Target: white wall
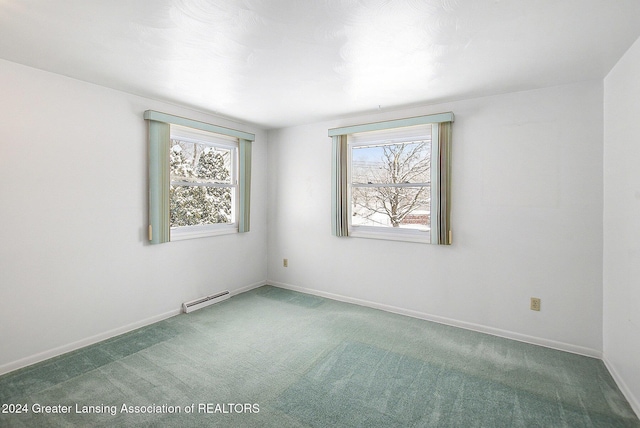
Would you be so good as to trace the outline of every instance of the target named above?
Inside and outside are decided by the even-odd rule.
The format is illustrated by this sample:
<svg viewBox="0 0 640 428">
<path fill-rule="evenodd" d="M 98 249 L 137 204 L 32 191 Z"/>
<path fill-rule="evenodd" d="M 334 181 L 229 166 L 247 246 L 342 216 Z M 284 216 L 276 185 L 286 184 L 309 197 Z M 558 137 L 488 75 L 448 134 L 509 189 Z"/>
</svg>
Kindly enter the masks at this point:
<svg viewBox="0 0 640 428">
<path fill-rule="evenodd" d="M 176 106 L 127 94 L 1 60 L 0 65 L 0 121 L 2 132 L 0 142 L 0 373 L 175 313 L 179 310 L 181 302 L 224 289 L 236 290 L 262 283 L 266 275 L 266 133 L 258 129 Z M 142 111 L 152 109 L 256 133 L 253 156 L 252 207 L 252 231 L 246 234 L 221 236 L 151 246 L 146 243 L 147 211 L 147 163 L 146 128 Z"/>
<path fill-rule="evenodd" d="M 268 279 L 274 284 L 379 307 L 600 357 L 602 349 L 602 196 L 603 82 L 585 83 L 368 115 L 269 131 L 269 170 Z M 330 167 L 331 143 L 327 135 L 328 128 L 453 110 L 456 120 L 453 129 L 452 213 L 453 245 L 449 247 L 377 240 L 333 237 L 330 233 Z M 542 312 L 529 310 L 529 297 L 542 298 Z M 289 258 L 289 268 L 281 267 L 283 257 Z"/>
<path fill-rule="evenodd" d="M 604 80 L 604 281 L 604 347 L 605 361 L 637 413 L 640 414 L 640 142 L 640 49 L 640 38 L 622 58 Z"/>
</svg>

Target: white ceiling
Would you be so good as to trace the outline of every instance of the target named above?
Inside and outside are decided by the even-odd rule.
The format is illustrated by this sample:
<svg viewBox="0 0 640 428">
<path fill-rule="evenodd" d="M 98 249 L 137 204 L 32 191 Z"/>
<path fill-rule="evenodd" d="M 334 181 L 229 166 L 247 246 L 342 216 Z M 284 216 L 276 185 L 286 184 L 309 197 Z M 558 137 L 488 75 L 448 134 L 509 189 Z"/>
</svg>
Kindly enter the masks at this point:
<svg viewBox="0 0 640 428">
<path fill-rule="evenodd" d="M 376 110 L 481 96 L 602 78 L 640 35 L 640 0 L 22 0 L 0 0 L 0 58 L 124 91 L 172 102 L 273 128 Z"/>
</svg>

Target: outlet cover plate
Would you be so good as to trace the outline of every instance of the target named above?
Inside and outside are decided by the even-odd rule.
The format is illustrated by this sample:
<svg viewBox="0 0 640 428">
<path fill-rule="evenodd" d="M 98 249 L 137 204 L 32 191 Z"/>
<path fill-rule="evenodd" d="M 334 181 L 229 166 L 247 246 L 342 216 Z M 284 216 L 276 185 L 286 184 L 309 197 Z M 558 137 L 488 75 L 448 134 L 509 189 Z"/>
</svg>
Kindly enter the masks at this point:
<svg viewBox="0 0 640 428">
<path fill-rule="evenodd" d="M 539 298 L 532 297 L 531 299 L 530 308 L 531 310 L 536 311 L 540 311 L 541 309 L 541 299 Z"/>
</svg>

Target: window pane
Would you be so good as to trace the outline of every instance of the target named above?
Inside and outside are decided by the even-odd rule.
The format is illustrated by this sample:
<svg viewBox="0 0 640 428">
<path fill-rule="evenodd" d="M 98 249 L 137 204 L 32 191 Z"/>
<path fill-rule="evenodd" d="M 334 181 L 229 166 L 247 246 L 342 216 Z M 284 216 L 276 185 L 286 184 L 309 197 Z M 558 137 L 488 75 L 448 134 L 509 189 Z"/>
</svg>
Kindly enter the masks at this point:
<svg viewBox="0 0 640 428">
<path fill-rule="evenodd" d="M 351 167 L 352 183 L 364 184 L 369 183 L 428 183 L 430 179 L 431 155 L 431 140 L 415 141 L 415 142 L 361 146 L 353 147 L 352 152 Z"/>
<path fill-rule="evenodd" d="M 171 141 L 170 162 L 171 182 L 215 183 L 232 184 L 232 150 L 208 145 L 173 139 Z"/>
<path fill-rule="evenodd" d="M 170 190 L 170 227 L 190 226 L 199 225 L 227 223 L 233 223 L 232 210 L 232 188 L 224 187 L 186 186 L 177 186 L 171 185 Z"/>
<path fill-rule="evenodd" d="M 383 187 L 352 187 L 352 216 L 351 223 L 355 226 L 366 226 L 391 227 L 422 230 L 426 231 L 430 230 L 430 190 L 429 186 L 419 187 L 400 187 L 387 186 Z"/>
</svg>

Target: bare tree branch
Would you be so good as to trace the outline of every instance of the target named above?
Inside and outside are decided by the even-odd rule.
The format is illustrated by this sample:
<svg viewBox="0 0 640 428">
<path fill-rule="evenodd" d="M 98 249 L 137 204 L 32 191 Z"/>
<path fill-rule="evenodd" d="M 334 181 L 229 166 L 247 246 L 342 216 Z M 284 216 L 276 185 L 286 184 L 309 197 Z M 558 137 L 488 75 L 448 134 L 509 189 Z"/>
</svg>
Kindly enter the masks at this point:
<svg viewBox="0 0 640 428">
<path fill-rule="evenodd" d="M 357 215 L 370 220 L 377 214 L 382 214 L 388 217 L 392 226 L 397 227 L 417 208 L 430 203 L 430 188 L 421 184 L 430 182 L 430 175 L 431 161 L 429 148 L 430 144 L 426 142 L 383 145 L 379 160 L 374 162 L 364 162 L 352 171 L 354 182 L 373 184 L 379 183 L 387 186 L 375 187 L 354 187 L 352 194 L 354 207 L 359 207 Z M 415 187 L 393 186 L 388 184 L 409 184 L 411 183 L 421 183 Z"/>
</svg>

